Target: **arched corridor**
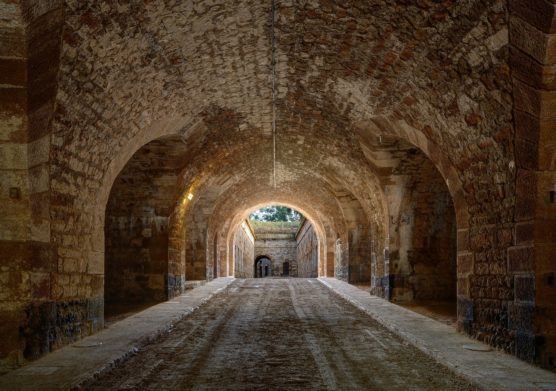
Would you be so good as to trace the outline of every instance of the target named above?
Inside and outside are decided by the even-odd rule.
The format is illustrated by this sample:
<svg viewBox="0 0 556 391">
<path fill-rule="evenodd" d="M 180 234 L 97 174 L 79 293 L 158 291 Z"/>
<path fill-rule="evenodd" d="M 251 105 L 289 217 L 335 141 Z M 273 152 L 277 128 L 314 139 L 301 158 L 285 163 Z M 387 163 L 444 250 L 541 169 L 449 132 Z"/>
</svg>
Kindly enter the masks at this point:
<svg viewBox="0 0 556 391">
<path fill-rule="evenodd" d="M 111 373 L 85 387 L 89 390 L 112 390 L 132 387 L 145 390 L 186 388 L 191 389 L 205 388 L 243 390 L 248 389 L 273 390 L 296 389 L 311 390 L 336 389 L 367 390 L 387 386 L 393 390 L 407 390 L 407 383 L 414 390 L 448 389 L 469 390 L 474 389 L 415 348 L 408 348 L 394 335 L 371 319 L 362 317 L 356 308 L 345 306 L 341 299 L 315 280 L 299 279 L 260 280 L 256 279 L 233 284 L 228 295 L 215 298 L 207 308 L 180 324 L 176 330 L 150 347 L 147 353 L 137 355 Z M 368 362 L 373 362 L 373 371 L 363 370 Z M 264 315 L 273 314 L 273 322 L 265 321 Z M 168 355 L 168 346 L 177 345 Z M 301 329 L 302 333 L 294 333 L 291 329 Z M 203 360 L 201 367 L 193 364 Z M 434 372 L 436 376 L 428 377 L 429 372 Z M 406 370 L 398 371 L 401 364 Z"/>
<path fill-rule="evenodd" d="M 536 369 L 556 373 L 556 92 L 556 4 L 553 0 L 377 1 L 196 0 L 186 1 L 0 1 L 0 351 L 0 380 L 9 376 L 124 323 L 131 327 L 145 313 L 151 314 L 209 290 L 223 304 L 220 289 L 257 290 L 257 284 L 294 299 L 310 293 L 300 285 L 335 281 L 344 289 L 359 288 L 378 306 L 412 318 L 420 313 L 448 327 L 448 331 L 489 347 Z M 319 364 L 318 341 L 299 328 L 283 338 L 302 339 L 317 368 Z M 284 214 L 283 220 L 257 221 L 251 216 L 265 207 Z M 352 330 L 362 350 L 369 342 L 362 329 Z M 187 316 L 205 316 L 189 310 L 173 314 L 175 323 Z M 294 307 L 287 307 L 293 324 L 304 317 Z M 327 374 L 321 372 L 313 386 L 326 385 Z M 208 293 L 193 309 L 211 305 Z M 335 302 L 351 315 L 349 303 Z"/>
</svg>

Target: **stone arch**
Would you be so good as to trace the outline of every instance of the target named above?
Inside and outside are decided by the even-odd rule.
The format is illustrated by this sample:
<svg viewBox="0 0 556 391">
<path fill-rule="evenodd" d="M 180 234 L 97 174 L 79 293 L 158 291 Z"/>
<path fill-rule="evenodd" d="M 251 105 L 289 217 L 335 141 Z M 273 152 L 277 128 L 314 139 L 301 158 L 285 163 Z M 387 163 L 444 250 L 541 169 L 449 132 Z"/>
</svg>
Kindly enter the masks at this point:
<svg viewBox="0 0 556 391">
<path fill-rule="evenodd" d="M 104 296 L 106 305 L 116 308 L 130 303 L 135 304 L 155 303 L 165 300 L 168 296 L 169 289 L 168 266 L 170 244 L 168 231 L 170 215 L 177 197 L 176 186 L 178 179 L 176 172 L 182 167 L 183 143 L 179 135 L 160 137 L 146 144 L 135 153 L 118 175 L 112 187 L 105 211 L 105 230 L 104 277 L 105 285 Z"/>
<path fill-rule="evenodd" d="M 228 228 L 226 230 L 228 253 L 228 257 L 232 254 L 233 248 L 233 236 L 243 221 L 254 211 L 267 205 L 274 204 L 286 206 L 301 212 L 312 224 L 317 234 L 319 262 L 319 270 L 320 268 L 320 264 L 326 262 L 326 246 L 325 242 L 326 240 L 324 235 L 325 231 L 323 223 L 317 216 L 315 212 L 297 203 L 270 200 L 266 202 L 261 202 L 245 210 L 237 215 L 231 217 L 231 221 Z M 255 254 L 256 258 L 259 255 Z"/>
<path fill-rule="evenodd" d="M 323 231 L 328 235 L 334 232 L 341 232 L 345 231 L 343 217 L 339 216 L 335 221 L 330 220 L 330 214 L 326 215 L 315 209 L 320 203 L 325 202 L 326 203 L 318 207 L 326 207 L 325 210 L 339 210 L 339 205 L 331 198 L 327 199 L 328 201 L 323 200 L 311 202 L 301 190 L 293 192 L 279 192 L 278 194 L 271 191 L 258 194 L 250 192 L 247 194 L 240 193 L 247 188 L 240 184 L 227 190 L 235 197 L 228 197 L 224 196 L 214 207 L 211 213 L 210 220 L 208 226 L 209 240 L 213 232 L 217 231 L 221 233 L 223 239 L 227 244 L 227 255 L 231 254 L 229 238 L 234 233 L 236 228 L 242 221 L 242 212 L 246 218 L 250 209 L 246 209 L 246 205 L 255 205 L 254 209 L 270 204 L 280 204 L 289 206 L 299 210 L 311 210 L 310 213 L 306 211 L 306 215 L 313 215 L 316 221 L 322 221 Z M 327 258 L 328 253 L 326 250 L 328 245 L 325 241 L 319 248 L 319 253 L 322 260 L 326 257 L 332 264 L 329 269 L 329 276 L 333 275 L 333 257 Z M 326 202 L 332 202 L 329 206 Z M 299 205 L 304 205 L 300 209 Z M 227 262 L 231 262 L 230 257 Z M 229 265 L 231 274 L 231 265 Z"/>
<path fill-rule="evenodd" d="M 373 119 L 370 127 L 376 136 L 394 137 L 409 143 L 419 149 L 431 162 L 444 180 L 454 206 L 457 230 L 456 238 L 457 242 L 456 258 L 457 262 L 457 285 L 458 329 L 463 330 L 470 330 L 470 325 L 473 320 L 473 305 L 470 292 L 470 279 L 474 274 L 473 253 L 470 249 L 469 240 L 470 216 L 464 189 L 457 170 L 454 167 L 449 158 L 438 145 L 421 132 L 400 119 L 393 119 L 385 117 L 378 117 Z M 384 267 L 385 284 L 384 295 L 389 298 L 391 294 L 389 248 L 385 248 Z M 390 220 L 386 226 L 390 226 Z M 366 135 L 362 135 L 363 140 Z"/>
<path fill-rule="evenodd" d="M 103 175 L 99 186 L 97 195 L 94 199 L 95 202 L 87 208 L 91 211 L 92 216 L 91 249 L 88 255 L 89 262 L 93 263 L 88 269 L 94 273 L 102 275 L 104 272 L 103 268 L 104 256 L 104 238 L 105 212 L 109 197 L 115 181 L 126 165 L 139 150 L 152 141 L 169 136 L 174 136 L 182 134 L 184 129 L 190 122 L 190 118 L 179 116 L 177 117 L 168 117 L 158 121 L 150 127 L 140 132 L 126 143 L 109 163 Z"/>
<path fill-rule="evenodd" d="M 393 119 L 386 117 L 377 117 L 372 120 L 375 133 L 378 137 L 382 134 L 386 135 L 395 136 L 412 144 L 418 148 L 430 159 L 444 179 L 452 197 L 456 211 L 458 225 L 458 229 L 468 229 L 470 222 L 469 211 L 462 182 L 458 173 L 449 158 L 437 144 L 429 138 L 421 131 L 409 125 L 406 121 L 398 119 Z"/>
<path fill-rule="evenodd" d="M 272 272 L 272 268 L 273 262 L 272 257 L 268 255 L 260 254 L 259 255 L 255 254 L 254 263 L 254 277 L 257 278 L 266 277 L 271 276 Z M 259 262 L 263 260 L 267 260 L 270 262 L 262 262 L 260 265 Z"/>
</svg>

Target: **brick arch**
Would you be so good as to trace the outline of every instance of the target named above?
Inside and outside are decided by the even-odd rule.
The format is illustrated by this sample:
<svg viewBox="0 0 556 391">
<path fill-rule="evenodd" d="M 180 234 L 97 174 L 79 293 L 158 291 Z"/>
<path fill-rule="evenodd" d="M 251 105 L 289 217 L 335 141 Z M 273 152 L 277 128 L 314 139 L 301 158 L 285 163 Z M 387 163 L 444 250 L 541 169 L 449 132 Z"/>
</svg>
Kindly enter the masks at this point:
<svg viewBox="0 0 556 391">
<path fill-rule="evenodd" d="M 258 256 L 255 252 L 254 262 L 254 266 L 255 270 L 254 276 L 256 277 L 256 265 L 258 261 L 258 260 L 266 258 L 267 259 L 270 261 L 270 265 L 272 266 L 274 261 L 273 260 L 271 256 L 263 254 L 258 254 Z"/>
<path fill-rule="evenodd" d="M 126 166 L 141 149 L 156 140 L 162 140 L 168 137 L 179 136 L 186 146 L 192 132 L 196 132 L 196 126 L 190 124 L 194 123 L 191 116 L 176 115 L 166 117 L 157 121 L 139 132 L 124 145 L 109 163 L 104 173 L 97 196 L 93 204 L 87 205 L 92 214 L 92 232 L 91 236 L 92 250 L 88 257 L 90 263 L 89 272 L 104 276 L 104 256 L 105 242 L 104 238 L 105 214 L 108 201 L 116 179 Z M 183 280 L 179 278 L 180 270 L 173 257 L 172 237 L 170 237 L 167 290 L 168 297 L 173 297 L 176 293 L 180 293 L 183 287 Z M 186 205 L 186 201 L 182 197 L 181 201 L 176 201 L 177 208 Z"/>
<path fill-rule="evenodd" d="M 448 157 L 439 146 L 420 131 L 401 120 L 382 117 L 372 119 L 371 129 L 377 136 L 382 135 L 399 138 L 417 147 L 433 164 L 444 180 L 450 194 L 455 211 L 457 228 L 457 288 L 458 310 L 458 330 L 468 330 L 472 319 L 472 305 L 470 290 L 470 279 L 474 275 L 473 254 L 469 248 L 470 215 L 463 185 L 458 173 Z"/>
<path fill-rule="evenodd" d="M 378 135 L 383 134 L 397 137 L 412 144 L 421 150 L 431 161 L 444 179 L 453 200 L 457 218 L 458 229 L 465 229 L 469 228 L 470 222 L 469 208 L 466 200 L 463 184 L 457 171 L 447 154 L 443 151 L 441 147 L 429 138 L 421 131 L 411 126 L 403 120 L 384 117 L 379 117 L 372 120 L 373 124 Z"/>
<path fill-rule="evenodd" d="M 201 197 L 203 190 L 202 178 L 199 178 L 188 187 L 180 186 L 182 192 L 172 213 L 170 226 L 169 275 L 169 280 L 178 279 L 185 277 L 186 255 L 184 245 L 186 238 L 185 230 L 186 218 L 191 208 L 195 208 L 196 203 Z M 222 208 L 222 202 L 226 203 L 226 193 L 236 194 L 239 189 L 245 189 L 248 180 L 244 180 L 227 189 L 221 198 L 221 202 L 209 205 L 213 210 L 207 223 L 206 241 L 205 245 L 206 249 L 211 249 L 213 238 L 217 234 L 222 236 L 222 245 L 226 246 L 224 252 L 230 255 L 229 245 L 231 236 L 236 231 L 230 228 L 234 217 L 225 212 L 226 216 L 221 216 L 214 211 Z M 318 228 L 324 225 L 331 225 L 330 221 L 321 223 L 321 215 L 314 211 L 307 200 L 302 201 L 298 199 L 292 202 L 292 194 L 286 197 L 269 195 L 268 202 L 261 203 L 259 207 L 266 205 L 274 200 L 281 204 L 287 205 L 301 211 L 308 216 L 313 216 L 315 229 L 325 233 L 325 228 Z M 212 252 L 206 250 L 206 259 L 207 267 L 213 266 Z M 321 259 L 325 259 L 326 242 L 325 241 L 320 248 Z M 221 270 L 231 270 L 230 259 L 224 267 L 220 266 Z M 242 203 L 250 204 L 249 197 L 242 199 Z M 240 218 L 233 223 L 238 227 L 242 220 Z M 190 193 L 194 194 L 193 200 L 187 199 Z M 228 205 L 223 209 L 227 211 L 234 206 Z M 217 216 L 227 220 L 222 222 Z M 216 226 L 222 226 L 224 229 L 217 229 Z M 176 288 L 175 293 L 179 292 Z"/>
<path fill-rule="evenodd" d="M 245 209 L 244 211 L 232 217 L 225 234 L 228 252 L 228 263 L 232 262 L 231 257 L 233 246 L 233 236 L 239 227 L 242 221 L 246 219 L 254 211 L 271 204 L 283 205 L 296 210 L 303 214 L 310 222 L 313 226 L 317 235 L 319 257 L 318 268 L 320 271 L 323 263 L 327 263 L 326 243 L 325 228 L 327 224 L 320 219 L 317 212 L 313 210 L 313 208 L 308 205 L 304 205 L 304 201 L 293 201 L 281 200 L 278 198 L 273 198 L 266 201 L 262 201 Z"/>
<path fill-rule="evenodd" d="M 93 223 L 92 241 L 94 246 L 89 258 L 100 262 L 104 255 L 104 216 L 106 207 L 114 182 L 126 165 L 138 151 L 152 141 L 166 137 L 179 135 L 187 139 L 188 131 L 192 129 L 187 127 L 191 122 L 191 117 L 179 116 L 171 116 L 158 121 L 148 128 L 144 129 L 122 146 L 118 152 L 110 162 L 103 175 L 94 204 L 88 205 L 88 209 L 93 211 Z M 97 268 L 97 271 L 102 274 L 102 270 Z"/>
<path fill-rule="evenodd" d="M 535 345 L 535 337 L 534 326 L 537 321 L 542 328 L 545 321 L 537 314 L 528 319 L 515 318 L 516 313 L 533 313 L 536 305 L 546 314 L 553 309 L 547 298 L 552 297 L 551 288 L 545 281 L 550 281 L 551 265 L 549 261 L 556 250 L 554 246 L 554 239 L 549 228 L 554 227 L 551 193 L 554 189 L 554 165 L 555 159 L 553 137 L 555 133 L 553 125 L 554 85 L 554 63 L 553 59 L 555 38 L 554 6 L 551 2 L 544 0 L 517 0 L 509 2 L 512 13 L 510 21 L 510 35 L 512 46 L 511 63 L 514 80 L 514 106 L 515 140 L 517 175 L 517 199 L 515 207 L 515 229 L 513 229 L 513 247 L 508 250 L 508 268 L 515 285 L 512 299 L 513 312 L 510 317 L 510 322 L 515 326 L 519 320 L 520 325 L 528 325 L 522 328 L 510 328 L 510 332 L 518 335 L 515 351 L 520 357 L 530 360 L 535 356 L 543 362 L 549 363 L 549 356 L 536 356 L 539 351 Z M 26 109 L 29 114 L 28 128 L 39 132 L 41 137 L 29 141 L 38 142 L 32 145 L 25 142 L 16 142 L 22 150 L 30 149 L 29 156 L 46 156 L 47 162 L 49 153 L 36 153 L 42 145 L 38 139 L 50 140 L 50 135 L 41 132 L 50 130 L 50 126 L 43 120 L 50 115 L 42 115 L 49 110 L 41 105 L 46 102 L 39 97 L 47 90 L 52 91 L 52 75 L 69 73 L 67 66 L 59 73 L 55 60 L 50 64 L 51 57 L 44 63 L 40 61 L 42 53 L 56 55 L 60 49 L 49 45 L 57 46 L 58 38 L 51 40 L 50 30 L 46 32 L 38 28 L 32 42 L 43 51 L 33 58 L 36 65 L 42 65 L 36 68 L 29 66 L 32 62 L 28 63 L 27 69 L 46 69 L 41 66 L 54 70 L 48 77 L 49 83 L 43 84 L 44 79 L 37 78 L 35 88 L 28 82 L 28 89 L 36 91 L 34 110 Z M 448 182 L 458 213 L 458 225 L 462 228 L 461 243 L 467 243 L 469 239 L 469 214 L 461 184 L 457 184 L 458 175 L 448 163 L 442 163 L 445 159 L 431 156 L 442 155 L 443 150 L 436 147 L 431 151 L 427 146 L 429 141 L 420 131 L 412 130 L 405 133 L 406 140 L 413 136 L 415 144 L 424 151 L 428 150 L 431 157 Z M 61 240 L 61 237 L 51 239 L 49 213 L 37 206 L 49 204 L 48 191 L 33 193 L 31 197 L 33 211 L 42 210 L 31 219 L 31 228 L 36 229 L 33 235 L 41 235 L 38 241 L 48 244 L 52 240 Z M 103 193 L 112 174 L 112 182 L 121 168 L 113 168 L 114 172 L 105 174 L 101 188 L 99 204 L 83 206 L 78 204 L 87 203 L 91 200 L 78 200 L 76 209 L 88 211 L 98 206 L 105 207 L 108 194 L 102 202 Z M 38 26 L 53 26 L 38 17 L 44 14 L 62 16 L 61 10 L 46 10 L 47 1 L 31 11 L 40 11 L 41 15 L 24 12 Z M 88 26 L 83 25 L 83 31 L 74 31 L 67 29 L 66 46 L 71 46 L 72 35 L 82 35 L 87 39 L 96 36 L 95 32 L 87 32 Z M 403 53 L 402 59 L 411 58 L 416 53 L 415 63 L 422 63 L 424 59 L 418 55 L 420 50 L 413 50 L 412 42 L 408 42 L 407 49 Z M 67 199 L 72 199 L 73 194 L 60 194 L 52 191 L 53 196 L 50 201 L 53 205 L 62 204 L 62 210 Z M 52 282 L 52 290 L 55 300 L 66 300 L 60 292 L 62 285 L 55 278 Z M 95 232 L 86 234 L 85 243 L 92 242 L 96 246 L 101 235 Z M 424 47 L 434 49 L 420 52 L 431 53 L 440 52 L 432 40 L 425 42 Z M 554 338 L 553 331 L 547 329 L 538 335 L 548 341 Z M 66 99 L 60 99 L 61 104 L 67 101 L 82 101 L 83 95 L 75 94 Z M 394 79 L 401 83 L 405 83 L 407 73 L 393 73 Z M 393 87 L 384 90 L 386 95 L 397 94 L 405 89 Z M 93 223 L 102 227 L 104 222 L 98 219 L 95 211 L 93 215 Z M 361 52 L 367 47 L 371 47 L 372 43 L 365 40 L 364 46 L 354 47 Z M 81 17 L 71 10 L 67 15 L 75 21 Z M 434 63 L 423 72 L 434 70 L 442 64 Z M 93 250 L 86 258 L 93 259 L 99 255 Z M 370 63 L 368 70 L 373 73 L 377 67 Z M 225 93 L 226 100 L 230 96 L 236 100 L 236 94 Z M 338 66 L 338 69 L 350 68 L 350 73 L 357 72 L 354 68 Z M 63 7 L 62 2 L 50 2 L 57 7 Z M 543 348 L 545 353 L 554 349 L 547 345 Z M 256 77 L 242 77 L 241 80 L 256 80 Z M 181 88 L 184 83 L 175 83 L 183 90 L 189 92 L 189 88 Z M 20 85 L 20 81 L 13 81 L 4 84 Z M 454 20 L 468 22 L 468 18 L 454 18 Z M 452 23 L 456 28 L 448 31 L 465 31 Z M 267 72 L 267 64 L 262 64 L 260 68 Z M 63 93 L 72 92 L 71 88 L 65 88 Z M 149 136 L 145 136 L 143 143 L 149 142 Z M 25 60 L 20 55 L 15 62 Z M 57 264 L 45 258 L 43 262 Z M 378 51 L 378 56 L 389 58 Z M 513 144 L 514 136 L 512 132 L 510 143 Z M 94 101 L 100 95 L 91 95 Z M 385 16 L 397 14 L 389 11 Z M 94 273 L 94 260 L 90 266 Z M 389 50 L 389 45 L 383 45 L 385 50 Z M 265 90 L 262 96 L 270 96 Z M 94 128 L 101 136 L 100 128 Z M 96 187 L 90 192 L 94 193 L 99 189 Z M 49 86 L 44 90 L 40 84 Z M 180 104 L 191 98 L 187 96 Z M 8 90 L 6 96 L 13 97 Z M 85 148 L 93 146 L 91 141 Z M 263 16 L 267 20 L 266 9 Z M 305 120 L 309 116 L 299 116 Z M 189 63 L 183 67 L 191 67 Z M 331 44 L 330 49 L 336 49 Z M 398 69 L 395 63 L 393 69 Z M 51 251 L 47 248 L 45 254 Z M 17 94 L 25 92 L 19 90 Z M 14 102 L 7 102 L 7 106 Z M 58 265 L 65 265 L 60 261 Z M 69 105 L 70 110 L 75 108 Z M 445 83 L 449 88 L 451 84 Z M 26 44 L 21 42 L 22 47 Z M 441 42 L 445 40 L 434 40 Z M 130 153 L 128 158 L 134 154 Z"/>
</svg>

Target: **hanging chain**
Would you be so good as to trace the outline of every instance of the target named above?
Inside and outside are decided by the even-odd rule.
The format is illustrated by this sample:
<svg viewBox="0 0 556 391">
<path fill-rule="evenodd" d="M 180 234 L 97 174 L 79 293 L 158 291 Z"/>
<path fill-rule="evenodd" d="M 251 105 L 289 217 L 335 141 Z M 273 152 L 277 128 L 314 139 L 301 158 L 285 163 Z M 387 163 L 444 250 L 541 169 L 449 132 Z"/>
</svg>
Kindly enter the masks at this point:
<svg viewBox="0 0 556 391">
<path fill-rule="evenodd" d="M 276 180 L 276 79 L 276 39 L 275 30 L 276 0 L 272 0 L 271 15 L 271 61 L 272 83 L 272 123 L 273 145 L 273 186 L 275 190 L 277 185 Z"/>
</svg>

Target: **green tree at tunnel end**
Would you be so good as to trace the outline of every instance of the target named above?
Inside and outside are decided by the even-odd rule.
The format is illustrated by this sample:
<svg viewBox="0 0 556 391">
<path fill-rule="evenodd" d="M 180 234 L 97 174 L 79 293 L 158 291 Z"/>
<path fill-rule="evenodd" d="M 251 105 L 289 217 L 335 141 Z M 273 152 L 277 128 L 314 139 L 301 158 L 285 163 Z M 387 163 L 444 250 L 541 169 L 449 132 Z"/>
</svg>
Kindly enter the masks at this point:
<svg viewBox="0 0 556 391">
<path fill-rule="evenodd" d="M 297 221 L 301 220 L 302 216 L 300 213 L 295 210 L 285 206 L 275 205 L 277 206 L 270 206 L 264 207 L 250 214 L 250 219 L 257 221 L 278 222 L 290 222 Z"/>
</svg>

